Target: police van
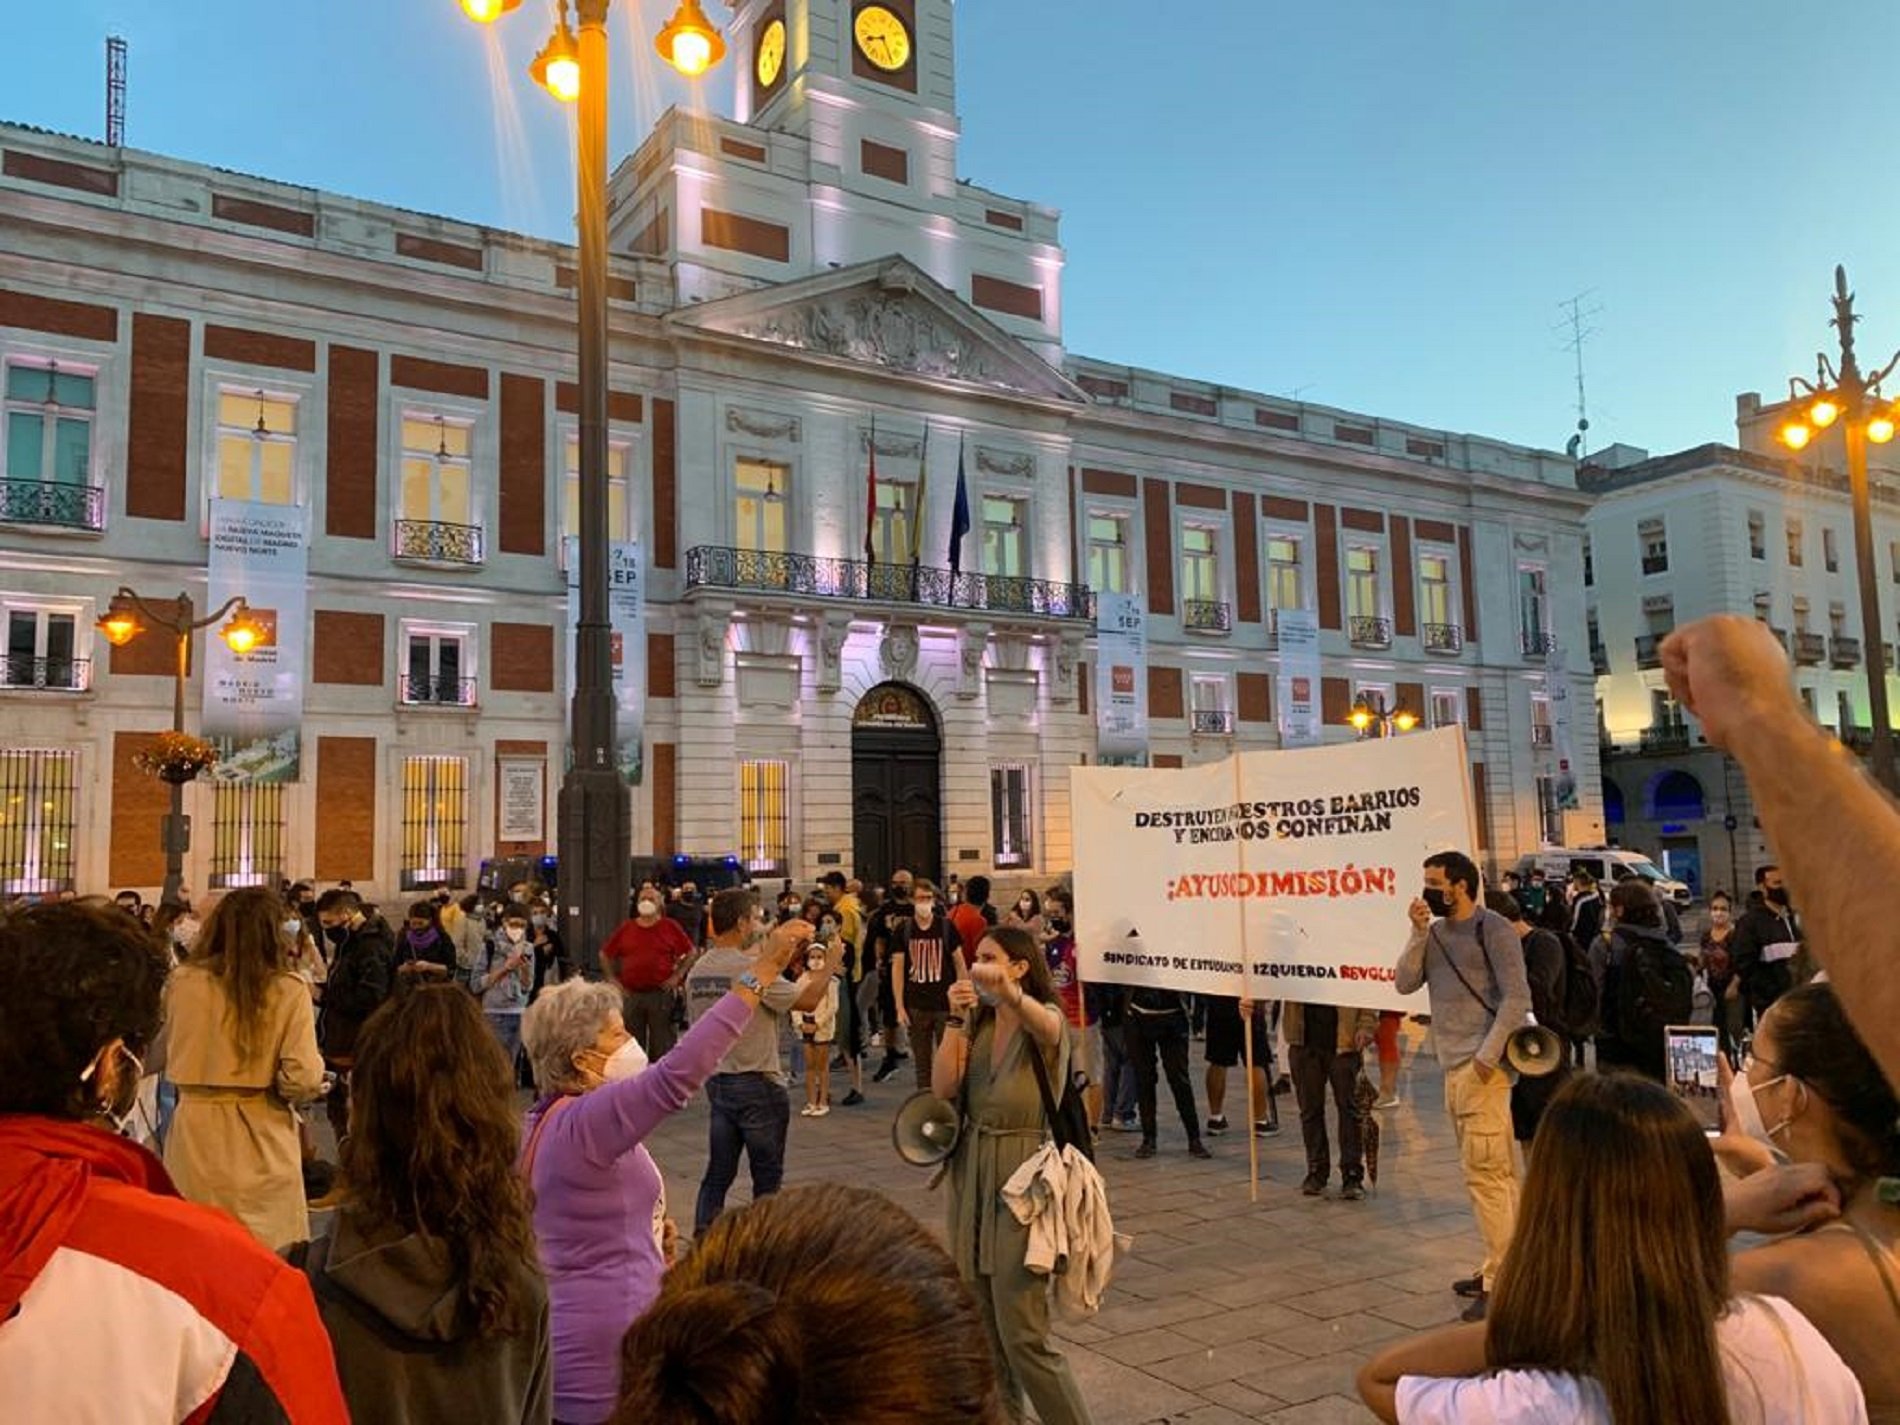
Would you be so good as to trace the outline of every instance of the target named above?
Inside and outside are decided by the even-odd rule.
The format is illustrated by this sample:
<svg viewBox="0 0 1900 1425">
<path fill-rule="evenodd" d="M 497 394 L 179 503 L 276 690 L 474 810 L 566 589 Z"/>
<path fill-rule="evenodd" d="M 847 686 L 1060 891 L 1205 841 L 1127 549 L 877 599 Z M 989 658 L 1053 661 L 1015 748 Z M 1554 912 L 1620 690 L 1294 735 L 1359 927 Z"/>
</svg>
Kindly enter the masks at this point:
<svg viewBox="0 0 1900 1425">
<path fill-rule="evenodd" d="M 1648 882 L 1658 894 L 1671 900 L 1681 909 L 1692 902 L 1692 892 L 1685 883 L 1670 878 L 1646 856 L 1626 849 L 1603 847 L 1543 847 L 1538 851 L 1521 857 L 1514 869 L 1522 880 L 1533 868 L 1541 869 L 1547 881 L 1562 883 L 1577 869 L 1587 870 L 1606 887 L 1633 877 Z"/>
</svg>

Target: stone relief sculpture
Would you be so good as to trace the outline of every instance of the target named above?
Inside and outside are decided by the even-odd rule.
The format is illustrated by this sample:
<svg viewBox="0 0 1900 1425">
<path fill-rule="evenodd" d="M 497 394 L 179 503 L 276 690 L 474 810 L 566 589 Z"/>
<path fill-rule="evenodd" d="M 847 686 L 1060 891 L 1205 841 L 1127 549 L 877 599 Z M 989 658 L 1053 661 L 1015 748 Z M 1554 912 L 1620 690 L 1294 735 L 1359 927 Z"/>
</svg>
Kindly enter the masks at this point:
<svg viewBox="0 0 1900 1425">
<path fill-rule="evenodd" d="M 886 677 L 897 681 L 910 681 L 916 672 L 919 650 L 918 630 L 914 626 L 898 624 L 888 627 L 880 647 L 880 660 Z"/>
</svg>

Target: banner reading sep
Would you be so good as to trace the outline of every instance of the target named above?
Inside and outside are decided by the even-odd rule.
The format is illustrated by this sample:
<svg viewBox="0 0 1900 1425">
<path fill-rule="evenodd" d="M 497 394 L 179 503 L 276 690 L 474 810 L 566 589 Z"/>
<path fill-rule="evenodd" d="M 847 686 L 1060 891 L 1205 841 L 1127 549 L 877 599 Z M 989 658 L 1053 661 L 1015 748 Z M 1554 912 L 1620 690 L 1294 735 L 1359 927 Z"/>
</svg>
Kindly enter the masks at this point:
<svg viewBox="0 0 1900 1425">
<path fill-rule="evenodd" d="M 1452 729 L 1317 748 L 1243 753 L 1220 762 L 1182 769 L 1076 767 L 1071 782 L 1079 968 L 1084 980 L 1170 987 L 1192 992 L 1391 1009 L 1411 1007 L 1393 989 L 1393 968 L 1407 936 L 1407 908 L 1422 884 L 1422 860 L 1439 849 L 1473 851 L 1470 789 L 1462 729 Z"/>
</svg>

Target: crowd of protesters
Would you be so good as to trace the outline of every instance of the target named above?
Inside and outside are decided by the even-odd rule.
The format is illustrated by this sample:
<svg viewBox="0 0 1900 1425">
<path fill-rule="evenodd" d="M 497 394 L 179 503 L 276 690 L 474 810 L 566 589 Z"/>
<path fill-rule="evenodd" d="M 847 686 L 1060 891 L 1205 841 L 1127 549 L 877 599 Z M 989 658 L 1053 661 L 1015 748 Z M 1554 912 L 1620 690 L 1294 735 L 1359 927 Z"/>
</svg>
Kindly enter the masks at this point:
<svg viewBox="0 0 1900 1425">
<path fill-rule="evenodd" d="M 1050 1283 L 1030 1268 L 1037 1230 L 1002 1205 L 1003 1184 L 1064 1140 L 1048 1084 L 1086 1083 L 1083 1135 L 1139 1124 L 1138 1158 L 1156 1153 L 1158 1084 L 1165 1078 L 1192 1155 L 1226 1129 L 1231 1086 L 1243 1128 L 1272 1134 L 1283 1082 L 1298 1104 L 1310 1194 L 1363 1199 L 1363 1112 L 1397 1103 L 1395 1018 L 1344 1006 L 1208 1001 L 1082 982 L 1067 888 L 1022 892 L 999 914 L 986 878 L 941 887 L 906 873 L 868 890 L 834 874 L 809 897 L 642 886 L 594 974 L 577 975 L 540 888 L 524 883 L 493 901 L 425 895 L 393 923 L 349 886 L 232 890 L 197 914 L 186 897 L 147 917 L 137 896 L 15 907 L 0 917 L 0 1369 L 11 1417 L 25 1420 L 514 1422 L 1001 1421 L 1086 1422 L 1090 1413 L 1050 1329 Z M 1484 1260 L 1458 1291 L 1466 1320 L 1381 1349 L 1360 1372 L 1361 1395 L 1385 1421 L 1843 1422 L 1900 1420 L 1900 1001 L 1870 886 L 1900 870 L 1900 812 L 1816 730 L 1790 692 L 1780 650 L 1752 623 L 1718 618 L 1674 634 L 1662 651 L 1671 687 L 1748 774 L 1783 866 L 1763 867 L 1744 915 L 1716 915 L 1695 944 L 1645 885 L 1524 882 L 1491 892 L 1463 852 L 1428 856 L 1396 974 L 1398 991 L 1423 995 Z M 832 1070 L 888 1080 L 908 1053 L 921 1086 L 957 1106 L 966 1128 L 948 1165 L 948 1252 L 876 1193 L 836 1186 L 779 1192 L 790 1111 L 786 1049 L 804 1073 L 808 1116 L 830 1111 Z M 711 1149 L 686 1253 L 648 1139 L 703 1092 Z M 1712 1138 L 1669 1084 L 1662 1030 L 1697 1021 L 1721 1034 L 1723 1130 Z M 1512 1036 L 1534 1019 L 1580 1051 L 1534 1085 L 1512 1072 Z M 336 1163 L 322 1163 L 307 1118 L 321 1100 L 336 1131 Z M 1207 1046 L 1205 1117 L 1186 1068 L 1197 1031 Z M 753 1204 L 724 1210 L 741 1159 L 751 1164 Z"/>
</svg>

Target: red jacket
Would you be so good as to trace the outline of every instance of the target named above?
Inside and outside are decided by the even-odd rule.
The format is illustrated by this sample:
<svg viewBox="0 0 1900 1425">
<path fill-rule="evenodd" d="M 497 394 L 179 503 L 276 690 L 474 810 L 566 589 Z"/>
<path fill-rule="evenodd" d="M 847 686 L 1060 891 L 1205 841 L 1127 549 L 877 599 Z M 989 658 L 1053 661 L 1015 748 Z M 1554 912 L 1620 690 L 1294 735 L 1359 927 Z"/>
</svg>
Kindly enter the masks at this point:
<svg viewBox="0 0 1900 1425">
<path fill-rule="evenodd" d="M 227 1214 L 181 1200 L 158 1159 L 136 1144 L 95 1126 L 28 1115 L 0 1115 L 0 1370 L 9 1421 L 143 1425 L 224 1425 L 228 1422 L 348 1425 L 329 1340 L 304 1277 L 270 1252 Z"/>
</svg>

